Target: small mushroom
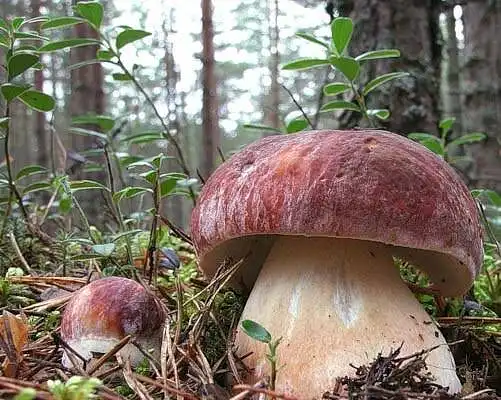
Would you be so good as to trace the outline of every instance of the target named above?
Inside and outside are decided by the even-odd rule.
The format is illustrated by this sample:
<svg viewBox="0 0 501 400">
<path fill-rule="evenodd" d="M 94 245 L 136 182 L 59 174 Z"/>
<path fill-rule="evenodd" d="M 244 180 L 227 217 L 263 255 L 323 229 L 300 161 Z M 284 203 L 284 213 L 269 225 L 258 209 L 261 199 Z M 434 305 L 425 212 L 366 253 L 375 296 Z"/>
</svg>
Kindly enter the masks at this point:
<svg viewBox="0 0 501 400">
<path fill-rule="evenodd" d="M 148 352 L 152 351 L 153 356 L 158 356 L 160 351 L 162 329 L 165 318 L 165 313 L 158 299 L 137 282 L 130 279 L 119 277 L 106 277 L 92 282 L 77 291 L 68 303 L 63 313 L 61 325 L 61 338 L 76 352 L 84 359 L 88 361 L 93 357 L 93 353 L 106 353 L 127 335 L 132 335 L 132 339 L 137 343 L 142 350 Z M 135 344 L 130 342 L 118 352 L 125 359 L 130 359 L 132 366 L 137 365 L 144 359 L 144 355 Z M 64 366 L 69 367 L 73 366 L 66 349 L 62 361 Z"/>
<path fill-rule="evenodd" d="M 259 322 L 276 337 L 283 338 L 278 350 L 277 390 L 303 398 L 321 398 L 323 393 L 334 388 L 337 377 L 355 374 L 352 366 L 370 363 L 379 352 L 386 354 L 402 345 L 401 354 L 406 355 L 439 346 L 427 355 L 426 364 L 438 383 L 455 393 L 461 389 L 450 350 L 441 333 L 401 278 L 394 261 L 395 256 L 408 261 L 421 268 L 444 296 L 463 295 L 470 287 L 482 264 L 482 230 L 475 203 L 464 183 L 446 162 L 423 146 L 398 135 L 378 130 L 356 130 L 352 131 L 317 131 L 266 137 L 252 144 L 233 156 L 216 170 L 203 187 L 191 221 L 191 232 L 202 269 L 210 278 L 225 259 L 245 260 L 232 284 L 251 291 L 241 318 Z M 238 330 L 235 342 L 239 355 L 253 353 L 244 360 L 254 371 L 253 381 L 269 374 L 265 347 Z"/>
</svg>

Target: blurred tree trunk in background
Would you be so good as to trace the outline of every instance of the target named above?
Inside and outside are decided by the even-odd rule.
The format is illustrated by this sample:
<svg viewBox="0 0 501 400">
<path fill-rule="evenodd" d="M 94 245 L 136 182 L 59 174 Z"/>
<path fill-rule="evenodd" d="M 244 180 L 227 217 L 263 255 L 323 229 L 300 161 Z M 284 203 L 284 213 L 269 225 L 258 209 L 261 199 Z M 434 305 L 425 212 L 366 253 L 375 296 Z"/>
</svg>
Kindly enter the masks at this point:
<svg viewBox="0 0 501 400">
<path fill-rule="evenodd" d="M 91 114 L 104 114 L 105 102 L 103 87 L 104 78 L 101 64 L 97 63 L 91 65 L 71 70 L 71 88 L 70 113 L 72 117 Z M 102 193 L 95 191 L 81 191 L 78 196 L 91 224 L 98 224 L 103 222 L 104 199 Z M 96 138 L 88 136 L 74 135 L 72 139 L 73 150 L 86 155 L 94 150 L 102 148 L 102 144 L 98 142 Z M 71 49 L 70 58 L 71 64 L 95 58 L 97 46 L 84 46 Z M 98 34 L 88 24 L 76 24 L 73 29 L 74 37 L 85 38 L 98 38 Z M 106 179 L 104 169 L 91 173 L 80 170 L 72 179 L 92 179 L 105 183 Z M 105 162 L 100 151 L 95 161 L 104 168 Z M 87 126 L 88 129 L 99 130 L 98 126 Z M 77 0 L 73 0 L 74 5 Z"/>
<path fill-rule="evenodd" d="M 173 52 L 173 43 L 169 35 L 174 33 L 173 26 L 175 17 L 174 13 L 175 9 L 171 7 L 169 15 L 164 21 L 162 26 L 164 45 L 164 61 L 166 89 L 166 103 L 168 111 L 168 123 L 171 134 L 180 142 L 181 138 L 184 134 L 181 130 L 180 117 L 178 108 L 180 103 L 177 92 L 177 85 L 179 81 L 180 75 L 177 70 Z M 180 227 L 184 222 L 184 215 L 182 198 L 179 196 L 170 196 L 167 201 L 167 218 Z M 179 165 L 174 159 L 168 162 L 169 172 L 179 171 Z M 168 144 L 168 148 L 167 152 L 169 156 L 176 157 L 176 153 L 172 145 Z"/>
<path fill-rule="evenodd" d="M 201 0 L 202 16 L 202 62 L 203 66 L 202 71 L 203 101 L 202 108 L 202 128 L 203 132 L 202 149 L 202 162 L 200 171 L 205 180 L 214 169 L 217 151 L 220 141 L 218 113 L 217 81 L 215 71 L 213 15 L 213 8 L 211 0 Z"/>
<path fill-rule="evenodd" d="M 45 113 L 34 111 L 35 115 L 33 132 L 36 145 L 36 162 L 41 165 L 46 166 L 48 165 L 48 153 L 46 133 L 46 117 Z M 34 84 L 36 89 L 43 92 L 44 80 L 44 69 L 37 69 L 34 73 Z M 47 5 L 41 0 L 31 0 L 32 17 L 40 16 L 40 9 L 42 5 Z M 47 56 L 42 54 L 41 57 L 41 62 L 43 65 Z"/>
<path fill-rule="evenodd" d="M 278 129 L 281 125 L 280 120 L 280 96 L 279 73 L 280 55 L 279 51 L 280 31 L 278 20 L 279 13 L 278 0 L 268 0 L 269 12 L 268 20 L 269 36 L 269 47 L 270 57 L 269 66 L 271 82 L 270 84 L 269 99 L 267 109 L 267 125 L 271 126 Z M 270 133 L 270 132 L 263 134 L 266 135 Z"/>
<path fill-rule="evenodd" d="M 499 42 L 499 29 L 501 25 L 501 1 L 479 1 L 468 3 L 464 6 L 465 36 L 464 91 L 464 127 L 466 131 L 483 131 L 488 135 L 488 139 L 481 144 L 468 146 L 467 150 L 469 154 L 475 161 L 469 173 L 473 186 L 494 189 L 501 193 L 501 164 L 500 151 L 501 133 L 500 129 L 501 123 L 501 50 Z"/>
<path fill-rule="evenodd" d="M 452 5 L 447 7 L 445 12 L 446 24 L 446 47 L 445 80 L 447 91 L 444 95 L 444 117 L 454 117 L 456 121 L 452 128 L 451 137 L 458 137 L 463 130 L 462 125 L 461 98 L 462 91 L 460 78 L 459 55 L 458 43 L 456 33 L 456 19 L 454 15 L 454 8 Z"/>
<path fill-rule="evenodd" d="M 415 131 L 428 132 L 436 132 L 439 115 L 439 74 L 441 54 L 438 38 L 438 0 L 383 0 L 379 1 L 365 0 L 343 1 L 343 8 L 350 11 L 355 24 L 354 34 L 350 50 L 352 54 L 384 48 L 398 48 L 401 52 L 401 58 L 367 63 L 367 76 L 363 77 L 366 82 L 381 74 L 396 71 L 405 71 L 411 73 L 411 76 L 383 86 L 369 96 L 369 106 L 375 108 L 388 108 L 391 112 L 390 119 L 380 124 L 386 128 L 401 134 Z M 359 115 L 355 117 L 351 116 L 343 121 L 344 128 L 359 125 Z"/>
</svg>

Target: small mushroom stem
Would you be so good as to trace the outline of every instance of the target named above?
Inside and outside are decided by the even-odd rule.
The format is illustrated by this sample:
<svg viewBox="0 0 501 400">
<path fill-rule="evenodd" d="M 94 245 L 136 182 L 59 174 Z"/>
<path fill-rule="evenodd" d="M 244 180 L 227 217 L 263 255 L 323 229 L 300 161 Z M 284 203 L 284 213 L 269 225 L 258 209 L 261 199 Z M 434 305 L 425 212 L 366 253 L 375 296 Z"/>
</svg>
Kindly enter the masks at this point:
<svg viewBox="0 0 501 400">
<path fill-rule="evenodd" d="M 428 369 L 435 377 L 437 383 L 449 387 L 450 392 L 460 392 L 461 385 L 456 374 L 454 359 L 440 331 L 401 279 L 392 257 L 392 247 L 381 243 L 355 240 L 311 237 L 283 236 L 277 238 L 264 264 L 243 312 L 242 319 L 251 319 L 261 324 L 276 338 L 283 337 L 278 349 L 278 370 L 276 390 L 303 398 L 321 398 L 323 393 L 334 388 L 337 377 L 354 374 L 355 370 L 350 364 L 357 366 L 371 363 L 380 351 L 384 356 L 402 344 L 402 356 L 439 346 L 428 354 L 426 361 Z M 269 367 L 265 356 L 267 347 L 238 330 L 235 343 L 239 354 L 254 353 L 244 361 L 254 370 L 254 380 L 269 375 Z"/>
</svg>

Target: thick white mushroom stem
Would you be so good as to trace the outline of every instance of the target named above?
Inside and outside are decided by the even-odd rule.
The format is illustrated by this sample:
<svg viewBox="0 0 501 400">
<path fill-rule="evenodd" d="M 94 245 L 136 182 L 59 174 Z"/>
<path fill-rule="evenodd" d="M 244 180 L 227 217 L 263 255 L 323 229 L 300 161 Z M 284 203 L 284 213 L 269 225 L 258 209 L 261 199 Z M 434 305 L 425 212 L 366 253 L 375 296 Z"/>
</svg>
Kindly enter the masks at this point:
<svg viewBox="0 0 501 400">
<path fill-rule="evenodd" d="M 354 374 L 355 370 L 350 364 L 357 366 L 372 362 L 379 352 L 386 356 L 403 343 L 401 355 L 407 355 L 440 345 L 427 356 L 427 367 L 439 384 L 449 387 L 450 392 L 460 392 L 461 385 L 456 374 L 454 359 L 440 331 L 401 279 L 392 258 L 392 247 L 379 243 L 346 239 L 282 236 L 277 239 L 264 264 L 243 312 L 242 319 L 254 320 L 264 326 L 275 338 L 284 337 L 278 348 L 278 372 L 275 390 L 297 396 L 302 399 L 321 398 L 323 393 L 334 388 L 336 378 Z M 266 345 L 250 338 L 239 329 L 236 338 L 238 355 L 254 352 L 244 360 L 248 367 L 255 368 L 253 380 L 268 376 L 270 372 L 266 357 Z"/>
</svg>

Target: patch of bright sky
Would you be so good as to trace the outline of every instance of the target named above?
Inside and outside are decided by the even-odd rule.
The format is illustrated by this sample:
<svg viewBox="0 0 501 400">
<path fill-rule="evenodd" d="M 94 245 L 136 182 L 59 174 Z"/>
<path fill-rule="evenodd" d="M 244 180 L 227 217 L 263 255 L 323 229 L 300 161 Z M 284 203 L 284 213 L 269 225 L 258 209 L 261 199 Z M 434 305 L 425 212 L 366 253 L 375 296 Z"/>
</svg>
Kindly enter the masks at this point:
<svg viewBox="0 0 501 400">
<path fill-rule="evenodd" d="M 122 24 L 151 31 L 155 35 L 135 46 L 130 46 L 123 49 L 124 58 L 130 65 L 134 63 L 149 67 L 157 65 L 163 57 L 163 49 L 151 49 L 144 46 L 151 46 L 154 37 L 161 34 L 163 23 L 172 7 L 175 11 L 175 20 L 174 31 L 172 35 L 174 58 L 179 68 L 180 78 L 177 90 L 188 93 L 185 113 L 189 115 L 197 115 L 201 108 L 201 90 L 195 86 L 202 62 L 194 55 L 201 52 L 201 43 L 194 40 L 193 34 L 199 33 L 201 29 L 201 11 L 200 0 L 121 0 L 114 3 L 120 15 L 111 22 L 115 26 Z M 237 117 L 249 112 L 251 96 L 262 93 L 262 84 L 266 83 L 267 65 L 257 65 L 261 61 L 238 45 L 248 39 L 249 32 L 236 29 L 233 11 L 240 3 L 235 0 L 214 0 L 214 26 L 219 34 L 216 38 L 222 38 L 229 46 L 222 50 L 216 52 L 216 62 L 243 60 L 257 66 L 244 72 L 243 79 L 233 81 L 237 88 L 249 93 L 232 100 L 228 107 L 231 116 Z M 278 18 L 282 37 L 290 37 L 298 30 L 310 31 L 314 27 L 321 25 L 327 19 L 323 7 L 305 8 L 292 0 L 281 0 L 280 7 L 284 14 Z M 324 55 L 321 48 L 295 38 L 293 45 L 298 47 L 303 56 L 317 57 Z M 140 26 L 139 19 L 133 8 L 139 4 L 146 13 L 146 27 Z M 241 121 L 221 121 L 225 130 L 233 130 Z M 162 114 L 166 114 L 167 110 L 159 104 Z M 261 60 L 266 59 L 268 51 L 261 55 Z M 282 42 L 279 46 L 279 52 L 285 50 Z M 328 35 L 328 25 L 321 34 Z M 266 25 L 268 21 L 262 21 Z"/>
</svg>

